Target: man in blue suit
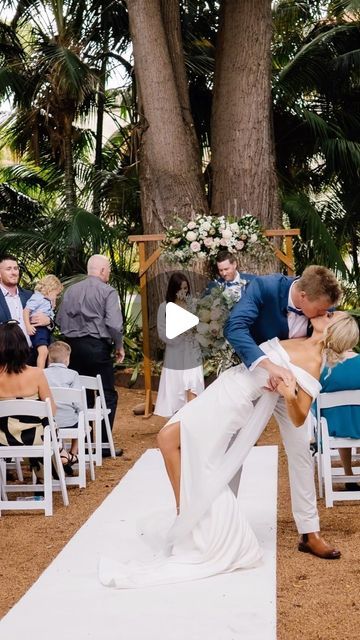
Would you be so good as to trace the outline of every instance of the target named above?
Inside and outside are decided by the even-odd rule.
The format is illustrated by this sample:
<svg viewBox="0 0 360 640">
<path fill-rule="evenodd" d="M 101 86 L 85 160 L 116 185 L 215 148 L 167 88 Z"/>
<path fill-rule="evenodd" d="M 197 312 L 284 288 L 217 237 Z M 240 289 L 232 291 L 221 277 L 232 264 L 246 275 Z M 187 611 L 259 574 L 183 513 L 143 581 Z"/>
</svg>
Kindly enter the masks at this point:
<svg viewBox="0 0 360 640">
<path fill-rule="evenodd" d="M 244 289 L 255 276 L 256 275 L 239 272 L 237 266 L 237 261 L 236 256 L 227 250 L 223 250 L 218 253 L 216 259 L 217 269 L 220 277 L 210 282 L 207 286 L 204 295 L 207 295 L 215 286 L 221 286 L 226 289 L 228 288 L 232 291 L 237 292 Z"/>
<path fill-rule="evenodd" d="M 266 369 L 269 375 L 269 388 L 274 391 L 280 379 L 287 384 L 292 380 L 293 374 L 286 368 L 272 363 L 258 345 L 267 340 L 278 336 L 279 340 L 306 336 L 309 330 L 309 318 L 325 314 L 329 308 L 337 304 L 341 295 L 341 288 L 333 273 L 324 267 L 315 265 L 307 267 L 300 278 L 289 277 L 281 274 L 254 277 L 242 297 L 232 310 L 224 329 L 225 336 L 247 367 L 251 369 L 260 366 Z M 327 543 L 319 533 L 320 529 L 317 507 L 313 464 L 309 444 L 309 435 L 307 425 L 295 429 L 287 415 L 284 400 L 280 397 L 275 410 L 275 416 L 279 425 L 288 460 L 293 515 L 300 537 L 298 549 L 326 559 L 334 559 L 340 557 L 340 552 Z"/>
<path fill-rule="evenodd" d="M 27 301 L 31 296 L 33 292 L 22 288 L 18 286 L 20 275 L 20 269 L 16 258 L 9 254 L 0 256 L 0 324 L 12 319 L 18 322 L 26 337 L 29 347 L 32 348 L 31 341 L 27 333 L 23 317 L 23 309 Z M 35 326 L 46 326 L 50 323 L 50 319 L 43 312 L 39 312 L 32 317 L 32 321 Z M 30 359 L 30 362 L 36 361 L 36 354 L 35 351 Z"/>
</svg>

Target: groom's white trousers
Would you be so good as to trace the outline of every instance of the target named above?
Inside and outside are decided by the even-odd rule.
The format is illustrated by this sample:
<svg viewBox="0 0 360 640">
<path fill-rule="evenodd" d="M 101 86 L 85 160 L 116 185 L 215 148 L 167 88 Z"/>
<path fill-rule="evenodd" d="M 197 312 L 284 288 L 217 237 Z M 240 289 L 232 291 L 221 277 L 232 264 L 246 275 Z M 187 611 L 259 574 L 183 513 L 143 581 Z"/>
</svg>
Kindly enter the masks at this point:
<svg viewBox="0 0 360 640">
<path fill-rule="evenodd" d="M 318 531 L 320 530 L 316 493 L 314 473 L 314 460 L 311 454 L 310 447 L 310 437 L 307 420 L 302 427 L 295 427 L 289 418 L 286 409 L 284 398 L 280 398 L 274 411 L 274 415 L 278 423 L 288 460 L 288 467 L 290 483 L 292 510 L 295 522 L 299 533 L 303 534 Z"/>
<path fill-rule="evenodd" d="M 295 427 L 288 416 L 284 399 L 280 397 L 273 412 L 278 423 L 288 460 L 292 510 L 295 522 L 299 533 L 304 534 L 320 530 L 314 475 L 314 461 L 310 449 L 310 434 L 307 420 L 302 427 Z M 245 426 L 241 431 L 240 435 L 244 448 L 250 449 L 256 442 L 259 436 L 247 430 Z M 229 485 L 236 496 L 238 492 L 241 474 L 241 467 Z"/>
</svg>

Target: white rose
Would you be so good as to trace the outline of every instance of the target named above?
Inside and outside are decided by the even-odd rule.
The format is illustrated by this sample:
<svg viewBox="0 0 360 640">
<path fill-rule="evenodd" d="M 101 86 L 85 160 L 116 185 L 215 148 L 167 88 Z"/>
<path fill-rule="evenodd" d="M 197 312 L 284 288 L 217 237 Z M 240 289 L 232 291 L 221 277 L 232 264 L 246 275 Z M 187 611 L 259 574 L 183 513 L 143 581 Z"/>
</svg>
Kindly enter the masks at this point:
<svg viewBox="0 0 360 640">
<path fill-rule="evenodd" d="M 201 346 L 205 348 L 208 348 L 210 345 L 210 341 L 202 335 L 201 334 L 197 334 L 199 335 L 196 335 L 196 339 Z"/>
<path fill-rule="evenodd" d="M 221 241 L 220 242 L 220 238 L 216 237 L 215 239 L 214 237 L 214 244 L 215 246 L 219 246 Z"/>
<path fill-rule="evenodd" d="M 201 309 L 198 314 L 198 315 L 200 322 L 207 323 L 211 320 L 209 319 L 217 319 L 212 317 L 210 310 L 206 309 Z"/>
<path fill-rule="evenodd" d="M 204 245 L 208 248 L 212 247 L 214 243 L 214 242 L 213 238 L 209 237 L 208 237 L 204 239 Z"/>
<path fill-rule="evenodd" d="M 194 241 L 190 244 L 190 248 L 192 252 L 196 253 L 200 251 L 201 247 L 200 243 L 195 241 Z"/>
<path fill-rule="evenodd" d="M 197 235 L 196 233 L 192 231 L 188 231 L 186 235 L 186 239 L 190 242 L 192 242 L 196 240 L 197 239 Z"/>
<path fill-rule="evenodd" d="M 220 308 L 213 308 L 210 313 L 210 319 L 213 321 L 219 320 L 221 318 L 222 314 L 222 312 Z"/>
<path fill-rule="evenodd" d="M 205 221 L 202 226 L 204 230 L 209 231 L 211 228 L 211 223 Z"/>
<path fill-rule="evenodd" d="M 254 243 L 257 242 L 258 238 L 257 234 L 256 233 L 252 233 L 254 234 L 251 234 L 250 238 L 250 242 Z"/>
<path fill-rule="evenodd" d="M 209 325 L 209 327 L 211 335 L 216 336 L 218 336 L 221 328 L 220 324 L 216 321 L 211 321 Z"/>
<path fill-rule="evenodd" d="M 222 238 L 219 242 L 220 245 L 223 246 L 228 246 L 229 242 L 230 241 L 224 238 Z"/>
<path fill-rule="evenodd" d="M 201 335 L 205 335 L 207 334 L 209 330 L 209 326 L 207 323 L 203 322 L 199 322 L 196 327 L 196 329 L 197 333 Z"/>
<path fill-rule="evenodd" d="M 187 227 L 190 231 L 191 230 L 195 228 L 196 228 L 196 223 L 194 221 L 190 221 L 187 225 Z"/>
<path fill-rule="evenodd" d="M 225 228 L 222 232 L 222 237 L 226 239 L 228 239 L 232 238 L 232 232 L 230 228 Z"/>
<path fill-rule="evenodd" d="M 233 233 L 238 233 L 239 231 L 239 227 L 238 223 L 235 222 L 230 224 L 230 228 Z"/>
</svg>

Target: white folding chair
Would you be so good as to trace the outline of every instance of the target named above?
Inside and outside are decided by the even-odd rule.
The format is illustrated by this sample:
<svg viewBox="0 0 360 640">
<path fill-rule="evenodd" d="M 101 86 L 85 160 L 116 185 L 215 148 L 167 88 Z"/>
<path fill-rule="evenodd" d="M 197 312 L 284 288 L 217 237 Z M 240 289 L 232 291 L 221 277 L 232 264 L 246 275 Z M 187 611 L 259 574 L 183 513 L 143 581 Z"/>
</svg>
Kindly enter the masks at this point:
<svg viewBox="0 0 360 640">
<path fill-rule="evenodd" d="M 44 401 L 20 399 L 16 400 L 6 400 L 0 402 L 0 417 L 23 416 L 33 416 L 40 419 L 47 418 L 48 424 L 44 429 L 43 443 L 39 445 L 18 445 L 0 446 L 0 515 L 2 510 L 39 509 L 45 511 L 45 515 L 49 516 L 53 514 L 52 479 L 52 453 L 53 455 L 63 500 L 65 507 L 69 504 L 64 471 L 60 456 L 60 452 L 50 400 L 48 398 Z M 37 483 L 33 473 L 32 484 L 8 484 L 6 474 L 6 462 L 8 458 L 17 460 L 23 458 L 43 458 L 44 483 Z M 14 492 L 19 493 L 39 492 L 44 491 L 44 499 L 39 501 L 35 495 L 33 499 L 21 500 L 8 500 L 8 493 Z"/>
<path fill-rule="evenodd" d="M 115 453 L 115 449 L 109 418 L 110 411 L 107 407 L 101 377 L 99 374 L 95 377 L 80 375 L 80 384 L 86 389 L 94 392 L 95 398 L 95 403 L 93 408 L 88 408 L 87 413 L 89 421 L 93 422 L 95 434 L 95 461 L 97 466 L 102 466 L 102 448 L 109 448 L 112 459 L 116 457 Z M 102 430 L 101 423 L 103 419 L 108 439 L 108 443 L 102 443 Z"/>
<path fill-rule="evenodd" d="M 95 480 L 95 472 L 89 421 L 87 413 L 87 405 L 85 388 L 77 389 L 58 387 L 50 387 L 54 400 L 57 405 L 63 404 L 72 406 L 78 409 L 78 423 L 76 427 L 72 428 L 62 428 L 58 425 L 58 435 L 62 440 L 73 439 L 78 439 L 78 465 L 78 475 L 74 476 L 66 476 L 66 485 L 77 485 L 81 488 L 86 487 L 86 464 L 88 461 L 90 472 L 90 476 L 91 480 Z M 85 454 L 85 441 L 88 447 L 88 455 Z"/>
<path fill-rule="evenodd" d="M 322 497 L 323 485 L 325 492 L 325 501 L 326 507 L 332 507 L 334 500 L 341 501 L 360 500 L 360 492 L 352 491 L 335 491 L 332 485 L 337 483 L 360 482 L 360 466 L 354 466 L 355 475 L 346 476 L 342 467 L 333 467 L 332 462 L 339 460 L 338 453 L 338 448 L 360 448 L 360 438 L 358 439 L 347 437 L 338 437 L 330 436 L 327 421 L 325 417 L 321 416 L 321 410 L 325 409 L 351 405 L 356 406 L 360 405 L 360 390 L 348 390 L 328 393 L 321 393 L 317 399 L 318 461 L 317 467 L 318 471 L 319 489 L 320 497 Z M 355 461 L 360 459 L 354 452 L 351 460 Z"/>
</svg>

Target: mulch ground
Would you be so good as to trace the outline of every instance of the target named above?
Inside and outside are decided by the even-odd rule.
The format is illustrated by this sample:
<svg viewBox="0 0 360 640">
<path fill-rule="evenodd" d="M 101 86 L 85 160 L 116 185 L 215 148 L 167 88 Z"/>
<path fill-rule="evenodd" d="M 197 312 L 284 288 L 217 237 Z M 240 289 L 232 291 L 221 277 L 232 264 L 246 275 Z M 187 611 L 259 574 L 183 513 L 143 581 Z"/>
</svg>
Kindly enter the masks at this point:
<svg viewBox="0 0 360 640">
<path fill-rule="evenodd" d="M 297 535 L 291 514 L 286 460 L 282 445 L 280 445 L 279 467 L 278 521 L 278 640 L 353 640 L 360 637 L 360 569 L 359 557 L 360 543 L 360 502 L 338 503 L 333 509 L 326 509 L 320 500 L 319 506 L 323 535 L 342 550 L 342 559 L 333 561 L 325 561 L 297 551 Z M 106 459 L 102 468 L 97 469 L 96 481 L 89 483 L 86 489 L 69 488 L 70 506 L 66 508 L 62 504 L 60 495 L 55 495 L 54 513 L 52 517 L 45 518 L 42 513 L 4 512 L 0 520 L 0 617 L 4 615 L 29 588 L 78 529 L 89 517 L 123 476 L 146 449 L 156 446 L 156 434 L 165 421 L 161 418 L 153 416 L 147 420 L 133 416 L 132 408 L 144 400 L 142 391 L 122 388 L 114 432 L 115 444 L 124 448 L 125 454 L 116 460 Z M 264 445 L 280 444 L 278 431 L 275 423 L 271 421 L 259 442 Z"/>
</svg>

